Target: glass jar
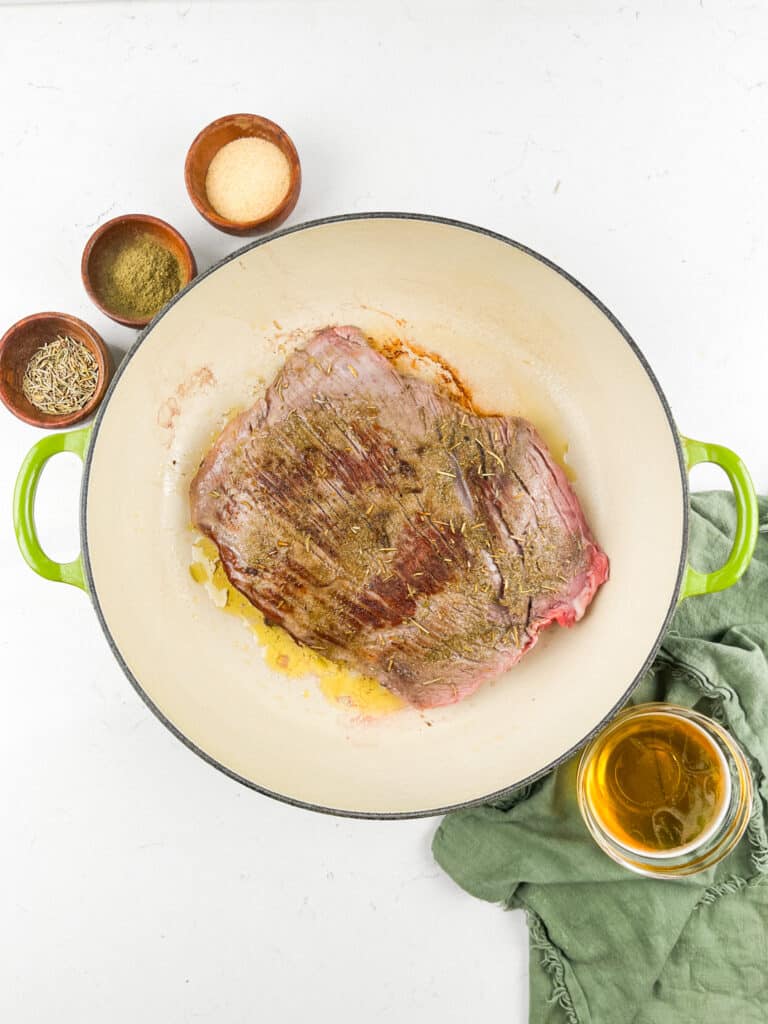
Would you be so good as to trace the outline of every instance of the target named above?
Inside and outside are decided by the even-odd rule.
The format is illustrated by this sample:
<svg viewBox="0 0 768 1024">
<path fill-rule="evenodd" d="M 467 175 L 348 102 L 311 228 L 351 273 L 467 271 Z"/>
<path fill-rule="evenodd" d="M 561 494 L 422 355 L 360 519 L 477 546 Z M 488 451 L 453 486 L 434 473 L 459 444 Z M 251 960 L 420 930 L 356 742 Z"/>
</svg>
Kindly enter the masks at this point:
<svg viewBox="0 0 768 1024">
<path fill-rule="evenodd" d="M 753 799 L 752 779 L 743 750 L 720 724 L 691 709 L 664 703 L 649 703 L 625 709 L 583 749 L 577 776 L 578 801 L 583 818 L 596 843 L 615 861 L 638 874 L 663 878 L 694 874 L 716 864 L 735 847 L 747 827 Z"/>
</svg>

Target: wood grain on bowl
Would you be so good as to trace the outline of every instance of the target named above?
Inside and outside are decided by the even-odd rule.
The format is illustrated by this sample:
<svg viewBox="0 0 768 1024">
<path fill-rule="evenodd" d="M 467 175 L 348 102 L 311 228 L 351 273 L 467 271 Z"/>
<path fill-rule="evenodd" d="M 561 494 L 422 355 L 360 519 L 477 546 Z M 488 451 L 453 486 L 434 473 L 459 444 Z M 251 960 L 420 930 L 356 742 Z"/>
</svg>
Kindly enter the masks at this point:
<svg viewBox="0 0 768 1024">
<path fill-rule="evenodd" d="M 90 325 L 72 315 L 56 312 L 43 312 L 28 316 L 12 325 L 0 340 L 0 398 L 7 408 L 23 421 L 42 428 L 62 428 L 74 425 L 90 416 L 98 407 L 107 389 L 112 371 L 111 356 L 102 338 Z M 66 414 L 46 414 L 31 403 L 24 393 L 23 382 L 25 371 L 30 360 L 42 346 L 54 340 L 59 335 L 66 335 L 83 344 L 98 362 L 98 380 L 95 392 L 82 408 Z"/>
<path fill-rule="evenodd" d="M 296 206 L 301 188 L 301 167 L 296 147 L 286 131 L 268 119 L 254 114 L 232 114 L 217 119 L 201 130 L 192 143 L 187 154 L 185 166 L 185 182 L 191 201 L 200 214 L 215 227 L 232 235 L 247 236 L 273 229 L 283 223 Z M 236 222 L 221 216 L 210 203 L 206 189 L 206 178 L 211 161 L 223 146 L 240 138 L 258 138 L 267 140 L 279 148 L 288 161 L 290 178 L 288 190 L 283 199 L 275 208 L 263 217 L 245 222 Z"/>
<path fill-rule="evenodd" d="M 81 262 L 81 274 L 84 286 L 91 300 L 106 316 L 125 326 L 142 329 L 150 322 L 163 306 L 148 315 L 138 316 L 129 316 L 109 305 L 100 286 L 102 264 L 123 244 L 128 245 L 138 235 L 147 236 L 169 251 L 178 263 L 180 275 L 179 291 L 185 287 L 197 274 L 195 258 L 189 245 L 181 234 L 169 224 L 157 217 L 141 214 L 129 214 L 116 217 L 103 224 L 91 235 L 84 249 Z"/>
</svg>

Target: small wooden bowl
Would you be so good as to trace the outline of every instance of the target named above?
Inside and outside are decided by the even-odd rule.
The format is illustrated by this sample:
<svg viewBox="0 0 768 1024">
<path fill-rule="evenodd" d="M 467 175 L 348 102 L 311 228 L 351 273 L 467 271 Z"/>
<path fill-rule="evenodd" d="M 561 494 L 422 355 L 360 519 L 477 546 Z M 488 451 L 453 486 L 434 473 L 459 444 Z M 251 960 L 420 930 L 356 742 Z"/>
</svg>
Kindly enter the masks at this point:
<svg viewBox="0 0 768 1024">
<path fill-rule="evenodd" d="M 185 287 L 197 274 L 196 263 L 191 248 L 181 234 L 166 222 L 153 216 L 138 214 L 127 214 L 111 219 L 99 227 L 90 237 L 83 252 L 81 263 L 82 280 L 89 297 L 104 314 L 116 322 L 129 327 L 143 328 L 151 321 L 159 310 L 147 317 L 129 318 L 108 307 L 99 294 L 96 283 L 95 269 L 107 251 L 137 233 L 149 235 L 171 252 L 179 262 L 181 273 L 181 288 Z"/>
<path fill-rule="evenodd" d="M 240 236 L 251 235 L 274 229 L 286 219 L 296 206 L 301 188 L 301 169 L 298 154 L 291 139 L 283 129 L 268 119 L 253 114 L 235 114 L 222 117 L 214 121 L 200 131 L 188 150 L 185 165 L 185 184 L 191 200 L 198 212 L 212 225 L 227 233 Z M 237 139 L 246 137 L 262 138 L 278 146 L 288 160 L 290 177 L 288 192 L 277 207 L 262 218 L 246 222 L 235 222 L 220 216 L 209 203 L 206 191 L 206 177 L 211 160 L 223 146 Z"/>
<path fill-rule="evenodd" d="M 112 371 L 111 359 L 105 343 L 94 329 L 78 318 L 60 312 L 43 312 L 26 317 L 11 326 L 0 340 L 0 398 L 7 408 L 20 419 L 32 425 L 43 428 L 64 428 L 84 420 L 94 412 L 103 398 L 108 386 Z M 23 393 L 23 376 L 29 360 L 40 347 L 56 338 L 57 334 L 65 334 L 86 346 L 98 362 L 98 383 L 93 396 L 82 409 L 66 414 L 46 414 L 30 403 Z"/>
</svg>

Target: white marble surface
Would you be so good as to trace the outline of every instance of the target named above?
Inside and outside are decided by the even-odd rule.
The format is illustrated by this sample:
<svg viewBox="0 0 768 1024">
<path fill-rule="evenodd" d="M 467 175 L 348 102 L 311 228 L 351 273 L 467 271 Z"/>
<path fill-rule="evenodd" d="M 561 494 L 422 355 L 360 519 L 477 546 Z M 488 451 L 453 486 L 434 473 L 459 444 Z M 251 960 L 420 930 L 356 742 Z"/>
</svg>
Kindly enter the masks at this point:
<svg viewBox="0 0 768 1024">
<path fill-rule="evenodd" d="M 199 219 L 185 195 L 182 173 L 185 149 L 199 127 L 224 112 L 261 112 L 286 125 L 301 152 L 306 184 L 292 222 L 345 211 L 395 209 L 441 213 L 498 229 L 547 254 L 590 286 L 622 320 L 653 362 L 683 431 L 739 449 L 762 489 L 768 488 L 768 455 L 764 438 L 768 257 L 765 215 L 768 15 L 760 3 L 667 2 L 361 3 L 280 2 L 104 3 L 0 7 L 0 175 L 3 217 L 0 263 L 0 327 L 41 308 L 61 309 L 87 318 L 119 350 L 133 338 L 92 309 L 78 279 L 81 248 L 94 225 L 118 212 L 147 211 L 169 219 L 188 237 L 203 269 L 235 245 Z M 0 625 L 0 1019 L 17 1024 L 40 1021 L 241 1024 L 254 1020 L 525 1021 L 527 1010 L 527 948 L 523 919 L 465 897 L 434 865 L 428 848 L 435 822 L 351 822 L 289 809 L 239 787 L 191 755 L 151 716 L 119 673 L 83 594 L 39 580 L 22 565 L 10 528 L 9 499 L 18 464 L 39 433 L 2 413 L 0 428 L 0 568 L 3 582 Z M 56 557 L 76 552 L 76 460 L 59 458 L 45 475 L 38 504 L 41 534 Z M 697 485 L 718 480 L 714 472 L 697 471 Z"/>
</svg>

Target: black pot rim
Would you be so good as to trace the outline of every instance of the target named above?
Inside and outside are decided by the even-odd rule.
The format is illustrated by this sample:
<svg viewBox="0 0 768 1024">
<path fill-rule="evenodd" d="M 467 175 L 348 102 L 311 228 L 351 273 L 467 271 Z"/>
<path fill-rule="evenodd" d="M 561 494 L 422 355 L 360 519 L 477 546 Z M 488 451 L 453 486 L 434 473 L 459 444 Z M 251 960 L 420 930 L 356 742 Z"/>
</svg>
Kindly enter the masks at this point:
<svg viewBox="0 0 768 1024">
<path fill-rule="evenodd" d="M 687 559 L 689 515 L 689 492 L 687 472 L 681 441 L 666 397 L 651 367 L 637 344 L 620 322 L 592 292 L 560 266 L 529 247 L 497 232 L 458 220 L 434 215 L 403 212 L 369 212 L 328 216 L 288 227 L 246 244 L 220 260 L 192 280 L 141 332 L 116 371 L 95 420 L 84 467 L 80 506 L 80 527 L 83 561 L 89 593 L 102 629 L 111 649 L 123 672 L 143 701 L 168 730 L 190 750 L 212 766 L 246 787 L 284 803 L 312 811 L 348 818 L 400 820 L 435 816 L 499 799 L 512 790 L 532 783 L 567 760 L 595 736 L 627 701 L 653 661 L 677 606 Z M 671 600 L 655 640 L 643 664 L 620 698 L 595 726 L 579 741 L 543 768 L 494 792 L 446 806 L 406 812 L 370 812 L 331 807 L 297 799 L 266 788 L 240 775 L 218 761 L 186 736 L 157 707 L 128 667 L 112 635 L 100 605 L 89 555 L 87 533 L 87 498 L 92 459 L 102 421 L 125 369 L 158 322 L 183 296 L 208 276 L 245 253 L 281 237 L 312 228 L 348 221 L 375 219 L 426 221 L 463 229 L 486 236 L 524 252 L 560 275 L 592 302 L 620 333 L 651 381 L 668 422 L 679 465 L 683 496 L 683 525 L 680 560 Z"/>
</svg>

